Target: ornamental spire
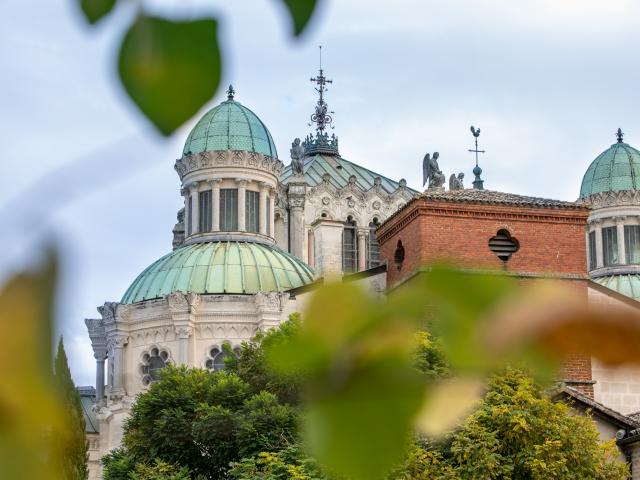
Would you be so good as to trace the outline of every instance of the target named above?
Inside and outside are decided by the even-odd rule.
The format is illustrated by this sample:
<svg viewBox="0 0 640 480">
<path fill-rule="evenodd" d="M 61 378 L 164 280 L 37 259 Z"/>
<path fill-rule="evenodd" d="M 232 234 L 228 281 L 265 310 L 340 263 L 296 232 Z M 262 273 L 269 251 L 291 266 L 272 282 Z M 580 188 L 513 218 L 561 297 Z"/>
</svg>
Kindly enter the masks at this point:
<svg viewBox="0 0 640 480">
<path fill-rule="evenodd" d="M 228 98 L 229 101 L 233 101 L 234 99 L 235 91 L 232 85 L 230 84 L 227 91 L 226 91 Z"/>
<path fill-rule="evenodd" d="M 317 84 L 315 88 L 319 95 L 319 98 L 314 113 L 311 117 L 311 121 L 316 124 L 316 129 L 318 133 L 323 133 L 326 127 L 332 127 L 332 119 L 331 115 L 335 112 L 328 112 L 328 107 L 324 99 L 324 94 L 326 90 L 326 84 L 331 84 L 333 80 L 326 79 L 323 72 L 322 63 L 322 46 L 319 46 L 319 73 L 315 78 L 311 78 L 310 81 Z"/>
<path fill-rule="evenodd" d="M 617 141 L 619 143 L 623 143 L 623 138 L 624 134 L 621 129 L 622 128 L 618 128 L 617 133 L 616 131 Z"/>
<path fill-rule="evenodd" d="M 483 183 L 484 183 L 480 176 L 483 170 L 479 167 L 478 160 L 478 154 L 481 153 L 485 154 L 485 150 L 478 150 L 478 138 L 480 135 L 480 128 L 477 129 L 473 126 L 470 127 L 471 132 L 474 137 L 475 141 L 475 148 L 467 150 L 470 152 L 475 153 L 475 166 L 473 171 L 475 178 L 473 182 L 473 189 L 484 190 Z"/>
<path fill-rule="evenodd" d="M 330 155 L 339 155 L 338 150 L 338 139 L 334 134 L 330 135 L 324 131 L 329 127 L 333 130 L 332 117 L 333 111 L 329 111 L 324 98 L 327 84 L 331 84 L 332 80 L 327 79 L 324 75 L 324 71 L 322 67 L 322 46 L 319 46 L 320 61 L 319 64 L 319 73 L 315 78 L 311 78 L 310 81 L 316 84 L 315 90 L 318 92 L 319 96 L 314 112 L 310 118 L 312 123 L 316 125 L 316 133 L 308 135 L 302 144 L 305 150 L 305 155 L 325 154 Z"/>
</svg>

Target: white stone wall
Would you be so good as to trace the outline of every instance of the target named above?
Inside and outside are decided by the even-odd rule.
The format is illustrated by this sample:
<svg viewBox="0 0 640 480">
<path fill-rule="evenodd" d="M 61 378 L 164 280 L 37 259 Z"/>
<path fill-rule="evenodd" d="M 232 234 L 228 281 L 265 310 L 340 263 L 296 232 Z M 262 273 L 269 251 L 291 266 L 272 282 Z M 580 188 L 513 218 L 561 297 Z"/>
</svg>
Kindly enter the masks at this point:
<svg viewBox="0 0 640 480">
<path fill-rule="evenodd" d="M 640 411 L 640 365 L 631 365 L 613 366 L 604 364 L 596 358 L 592 358 L 592 379 L 597 382 L 594 385 L 594 399 L 605 406 L 624 414 L 628 414 Z M 609 305 L 613 308 L 633 309 L 637 314 L 637 310 L 621 301 L 605 294 L 591 287 L 588 292 L 590 304 Z"/>
<path fill-rule="evenodd" d="M 136 395 L 147 388 L 144 384 L 141 369 L 143 355 L 154 347 L 168 352 L 170 362 L 179 365 L 183 357 L 187 366 L 204 367 L 211 348 L 228 342 L 232 347 L 237 347 L 244 341 L 251 339 L 257 331 L 272 328 L 288 318 L 290 314 L 299 310 L 298 300 L 286 292 L 259 293 L 254 295 L 200 295 L 177 292 L 162 299 L 152 300 L 133 305 L 106 304 L 101 309 L 109 347 L 110 356 L 108 360 L 116 373 L 107 377 L 107 404 L 98 411 L 97 415 L 100 425 L 99 449 L 93 452 L 91 461 L 92 471 L 99 471 L 97 460 L 121 443 L 123 426 Z M 120 391 L 114 384 L 118 371 L 122 373 L 123 387 Z M 122 356 L 115 353 L 118 346 L 122 346 Z M 117 358 L 122 358 L 122 363 L 118 364 Z"/>
<path fill-rule="evenodd" d="M 370 190 L 363 191 L 357 187 L 354 177 L 343 189 L 338 189 L 331 185 L 327 176 L 323 182 L 314 187 L 307 189 L 304 207 L 304 230 L 299 248 L 302 253 L 301 259 L 314 267 L 318 276 L 322 276 L 325 271 L 332 272 L 342 272 L 342 234 L 323 235 L 322 240 L 318 240 L 316 227 L 324 221 L 335 221 L 344 223 L 350 215 L 355 220 L 359 232 L 364 234 L 364 244 L 367 244 L 370 233 L 369 224 L 376 219 L 380 225 L 391 215 L 413 198 L 412 192 L 404 186 L 400 187 L 394 192 L 389 194 L 378 184 L 374 185 Z M 364 270 L 367 265 L 359 265 L 359 270 Z M 314 246 L 313 250 L 308 247 Z M 288 250 L 293 251 L 293 247 Z"/>
</svg>

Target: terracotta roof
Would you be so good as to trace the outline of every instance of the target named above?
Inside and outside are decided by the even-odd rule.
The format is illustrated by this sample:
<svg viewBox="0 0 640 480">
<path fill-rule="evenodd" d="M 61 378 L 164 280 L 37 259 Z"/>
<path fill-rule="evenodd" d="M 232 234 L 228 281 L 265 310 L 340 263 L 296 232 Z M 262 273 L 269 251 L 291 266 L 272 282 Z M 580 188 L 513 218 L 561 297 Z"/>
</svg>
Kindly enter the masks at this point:
<svg viewBox="0 0 640 480">
<path fill-rule="evenodd" d="M 575 202 L 563 201 L 537 197 L 527 196 L 489 190 L 465 189 L 461 190 L 456 190 L 440 191 L 428 190 L 421 194 L 417 197 L 429 200 L 434 200 L 454 202 L 462 202 L 520 206 L 528 206 L 542 208 L 562 208 L 585 209 L 589 209 L 589 204 L 581 201 Z"/>
</svg>

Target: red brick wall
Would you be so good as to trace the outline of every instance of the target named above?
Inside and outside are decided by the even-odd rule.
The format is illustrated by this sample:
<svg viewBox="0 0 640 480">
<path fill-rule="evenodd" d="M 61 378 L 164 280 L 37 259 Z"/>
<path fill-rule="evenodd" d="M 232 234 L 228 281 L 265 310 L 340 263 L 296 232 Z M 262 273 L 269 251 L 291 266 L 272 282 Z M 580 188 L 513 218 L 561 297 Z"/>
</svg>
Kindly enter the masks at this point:
<svg viewBox="0 0 640 480">
<path fill-rule="evenodd" d="M 594 399 L 594 393 L 592 377 L 591 360 L 587 355 L 574 354 L 568 356 L 563 363 L 560 372 L 560 380 L 566 382 L 567 386 L 571 387 L 588 396 Z"/>
<path fill-rule="evenodd" d="M 447 261 L 463 268 L 503 270 L 505 265 L 489 248 L 488 241 L 501 229 L 506 229 L 518 240 L 520 247 L 506 264 L 506 270 L 519 273 L 546 274 L 564 276 L 587 276 L 585 231 L 588 211 L 575 209 L 522 207 L 444 202 L 418 199 L 400 212 L 377 231 L 382 259 L 388 261 L 389 267 L 388 282 L 390 286 L 415 272 L 417 268 L 438 261 Z M 405 259 L 400 270 L 395 266 L 394 255 L 398 240 L 402 241 L 405 251 Z"/>
<path fill-rule="evenodd" d="M 388 262 L 387 286 L 391 286 L 415 273 L 417 269 L 435 262 L 444 261 L 463 268 L 499 270 L 505 269 L 511 272 L 566 277 L 587 277 L 585 236 L 588 213 L 588 209 L 519 207 L 508 205 L 493 205 L 449 202 L 421 198 L 412 202 L 378 229 L 377 235 L 380 245 L 381 259 Z M 563 366 L 560 379 L 566 381 L 568 385 L 593 398 L 593 387 L 590 357 L 582 355 L 572 355 Z M 505 264 L 489 249 L 488 242 L 501 229 L 507 229 L 518 241 L 520 247 Z M 394 260 L 394 253 L 400 239 L 405 250 L 405 258 L 399 270 Z"/>
</svg>

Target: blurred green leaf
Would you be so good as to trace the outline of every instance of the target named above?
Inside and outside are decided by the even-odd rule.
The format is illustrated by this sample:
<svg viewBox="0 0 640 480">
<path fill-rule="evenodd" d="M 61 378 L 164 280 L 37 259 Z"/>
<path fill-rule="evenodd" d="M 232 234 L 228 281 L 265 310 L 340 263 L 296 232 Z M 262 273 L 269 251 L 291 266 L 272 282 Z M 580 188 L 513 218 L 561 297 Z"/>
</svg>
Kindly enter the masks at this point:
<svg viewBox="0 0 640 480">
<path fill-rule="evenodd" d="M 422 376 L 413 366 L 415 320 L 414 307 L 401 306 L 379 301 L 370 297 L 354 284 L 330 284 L 316 291 L 303 318 L 302 327 L 288 344 L 277 345 L 268 351 L 267 357 L 282 371 L 302 368 L 308 376 L 305 395 L 307 410 L 304 434 L 315 457 L 330 470 L 353 479 L 367 479 L 382 478 L 403 455 L 412 424 L 423 402 L 426 385 Z"/>
<path fill-rule="evenodd" d="M 221 77 L 221 59 L 217 38 L 217 23 L 213 18 L 193 21 L 172 21 L 161 18 L 140 15 L 124 37 L 119 56 L 119 72 L 121 80 L 128 94 L 143 112 L 164 135 L 169 135 L 195 114 L 216 93 Z"/>
<path fill-rule="evenodd" d="M 87 20 L 90 24 L 94 24 L 111 11 L 115 5 L 117 0 L 80 0 L 80 7 Z"/>
<path fill-rule="evenodd" d="M 318 2 L 317 0 L 282 0 L 286 7 L 289 13 L 293 23 L 294 33 L 295 36 L 299 36 L 303 32 L 312 16 Z"/>
<path fill-rule="evenodd" d="M 421 275 L 418 286 L 421 290 L 422 299 L 415 298 L 426 306 L 434 334 L 442 340 L 446 356 L 455 370 L 464 373 L 483 373 L 492 368 L 500 365 L 504 359 L 498 359 L 485 345 L 483 333 L 488 327 L 490 320 L 489 314 L 496 306 L 515 291 L 517 287 L 512 279 L 504 276 L 456 271 L 445 267 L 435 267 Z"/>
</svg>

